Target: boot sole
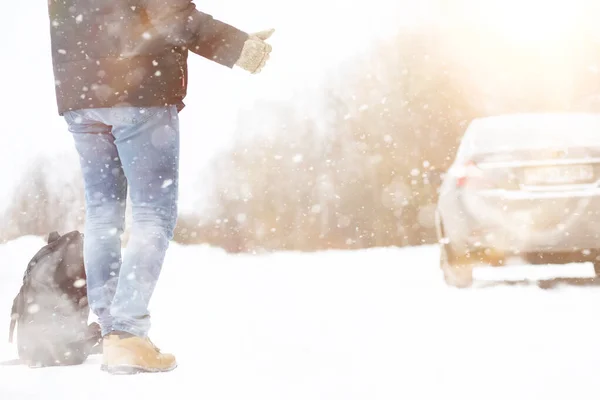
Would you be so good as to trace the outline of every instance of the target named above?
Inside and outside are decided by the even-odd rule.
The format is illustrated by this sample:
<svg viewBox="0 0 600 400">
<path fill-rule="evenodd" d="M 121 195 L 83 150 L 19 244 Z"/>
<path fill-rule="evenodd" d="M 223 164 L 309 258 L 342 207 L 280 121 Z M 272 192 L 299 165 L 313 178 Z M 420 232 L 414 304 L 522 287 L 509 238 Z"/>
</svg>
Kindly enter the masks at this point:
<svg viewBox="0 0 600 400">
<path fill-rule="evenodd" d="M 103 371 L 113 375 L 133 375 L 143 373 L 153 373 L 168 372 L 173 370 L 178 367 L 176 365 L 166 369 L 147 368 L 139 366 L 129 365 L 125 365 L 109 366 L 102 364 L 100 369 Z"/>
</svg>

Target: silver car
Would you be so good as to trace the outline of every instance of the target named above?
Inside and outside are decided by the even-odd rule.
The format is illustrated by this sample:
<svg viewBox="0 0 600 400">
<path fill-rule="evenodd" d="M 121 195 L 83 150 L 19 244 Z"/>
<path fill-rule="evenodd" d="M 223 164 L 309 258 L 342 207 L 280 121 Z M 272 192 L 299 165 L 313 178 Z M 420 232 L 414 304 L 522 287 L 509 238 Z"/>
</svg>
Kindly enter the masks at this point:
<svg viewBox="0 0 600 400">
<path fill-rule="evenodd" d="M 596 275 L 600 274 L 600 114 L 525 114 L 505 115 L 476 119 L 468 126 L 453 163 L 445 175 L 441 186 L 436 213 L 437 234 L 441 244 L 441 266 L 447 284 L 458 287 L 468 287 L 473 283 L 473 266 L 484 264 L 496 266 L 503 266 L 507 257 L 517 255 L 532 263 L 563 264 L 569 262 L 593 262 Z"/>
</svg>

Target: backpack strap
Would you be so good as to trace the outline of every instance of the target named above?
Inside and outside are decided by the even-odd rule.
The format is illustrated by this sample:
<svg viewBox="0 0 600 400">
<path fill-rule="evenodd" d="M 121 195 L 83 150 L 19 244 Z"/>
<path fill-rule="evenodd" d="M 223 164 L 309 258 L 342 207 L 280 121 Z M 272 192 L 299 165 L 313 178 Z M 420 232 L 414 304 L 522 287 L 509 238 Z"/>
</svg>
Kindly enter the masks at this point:
<svg viewBox="0 0 600 400">
<path fill-rule="evenodd" d="M 22 312 L 21 291 L 19 291 L 13 302 L 13 305 L 11 311 L 11 321 L 9 329 L 9 343 L 13 344 L 13 338 L 14 332 L 18 319 Z"/>
<path fill-rule="evenodd" d="M 52 231 L 54 232 L 50 232 L 47 239 L 47 244 L 49 244 L 56 241 L 56 240 L 60 239 L 61 235 L 56 231 Z"/>
<path fill-rule="evenodd" d="M 94 322 L 88 326 L 88 335 L 87 341 L 89 348 L 88 350 L 89 354 L 102 354 L 103 348 L 103 338 L 101 332 L 100 326 Z"/>
</svg>

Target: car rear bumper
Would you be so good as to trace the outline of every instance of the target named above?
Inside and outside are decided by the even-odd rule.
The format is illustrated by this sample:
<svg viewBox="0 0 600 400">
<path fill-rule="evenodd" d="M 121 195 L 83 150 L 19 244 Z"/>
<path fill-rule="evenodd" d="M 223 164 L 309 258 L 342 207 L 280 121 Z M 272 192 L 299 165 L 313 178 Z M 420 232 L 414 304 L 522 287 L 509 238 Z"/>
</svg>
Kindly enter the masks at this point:
<svg viewBox="0 0 600 400">
<path fill-rule="evenodd" d="M 492 248 L 505 253 L 542 252 L 569 252 L 600 249 L 600 189 L 591 191 L 529 192 L 520 191 L 510 192 L 489 191 L 465 196 L 463 192 L 457 200 L 462 210 L 461 218 L 448 218 L 448 225 L 444 217 L 445 235 L 457 251 L 468 251 L 477 248 Z"/>
</svg>

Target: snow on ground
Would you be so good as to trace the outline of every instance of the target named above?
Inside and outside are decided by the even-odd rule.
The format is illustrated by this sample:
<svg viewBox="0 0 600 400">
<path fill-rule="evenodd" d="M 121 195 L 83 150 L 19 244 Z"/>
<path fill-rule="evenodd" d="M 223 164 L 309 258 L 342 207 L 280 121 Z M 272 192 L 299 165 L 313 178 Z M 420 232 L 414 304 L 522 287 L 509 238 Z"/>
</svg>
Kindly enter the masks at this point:
<svg viewBox="0 0 600 400">
<path fill-rule="evenodd" d="M 281 253 L 266 255 L 229 255 L 215 248 L 172 246 L 151 307 L 155 323 L 151 335 L 158 346 L 177 355 L 180 365 L 175 371 L 159 375 L 111 376 L 100 371 L 97 356 L 83 366 L 32 370 L 22 366 L 0 368 L 0 399 L 165 399 L 337 399 L 566 399 L 598 399 L 597 378 L 600 374 L 600 291 L 597 287 L 560 284 L 553 290 L 543 290 L 534 285 L 487 284 L 470 290 L 454 290 L 443 285 L 437 265 L 437 247 L 353 251 L 333 251 L 309 254 Z M 25 264 L 42 243 L 39 238 L 25 237 L 0 247 L 1 268 L 0 310 L 4 309 L 6 333 L 8 329 L 10 305 Z M 14 357 L 14 348 L 1 344 L 0 358 Z"/>
</svg>

